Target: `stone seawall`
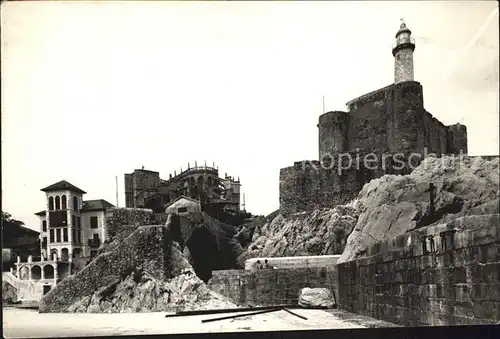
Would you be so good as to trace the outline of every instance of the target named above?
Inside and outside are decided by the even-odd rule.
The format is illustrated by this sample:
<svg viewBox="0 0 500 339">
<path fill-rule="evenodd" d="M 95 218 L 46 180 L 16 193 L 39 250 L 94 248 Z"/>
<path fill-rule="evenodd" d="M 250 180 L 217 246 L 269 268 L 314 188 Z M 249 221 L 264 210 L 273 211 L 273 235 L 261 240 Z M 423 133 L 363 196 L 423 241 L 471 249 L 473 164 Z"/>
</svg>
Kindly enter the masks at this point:
<svg viewBox="0 0 500 339">
<path fill-rule="evenodd" d="M 307 287 L 326 287 L 329 283 L 334 284 L 333 280 L 328 281 L 327 275 L 328 267 L 312 267 L 310 268 L 276 269 L 265 269 L 252 272 L 244 270 L 236 270 L 214 271 L 212 278 L 209 283 L 209 287 L 214 291 L 219 293 L 229 298 L 236 303 L 242 306 L 268 306 L 284 304 L 298 304 L 298 300 L 300 289 Z"/>
<path fill-rule="evenodd" d="M 337 303 L 339 308 L 352 312 L 407 326 L 438 325 L 491 324 L 500 323 L 500 237 L 499 214 L 465 216 L 448 223 L 417 230 L 389 241 L 378 243 L 368 249 L 368 257 L 336 265 L 338 277 Z"/>
</svg>

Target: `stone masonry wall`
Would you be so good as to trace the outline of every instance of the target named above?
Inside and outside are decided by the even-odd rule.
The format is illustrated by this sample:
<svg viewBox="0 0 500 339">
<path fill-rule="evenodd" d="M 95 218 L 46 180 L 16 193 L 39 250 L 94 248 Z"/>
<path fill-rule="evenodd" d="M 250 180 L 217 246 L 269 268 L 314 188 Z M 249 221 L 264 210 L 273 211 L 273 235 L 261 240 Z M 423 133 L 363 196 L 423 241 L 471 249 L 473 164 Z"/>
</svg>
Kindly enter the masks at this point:
<svg viewBox="0 0 500 339">
<path fill-rule="evenodd" d="M 391 164 L 393 157 L 380 157 L 368 163 L 369 168 L 365 167 L 363 159 L 367 157 L 367 153 L 354 151 L 333 157 L 331 165 L 323 166 L 317 161 L 309 161 L 297 162 L 292 166 L 280 170 L 280 214 L 287 215 L 304 211 L 310 211 L 320 208 L 333 208 L 334 206 L 346 204 L 355 198 L 366 183 L 385 174 L 401 174 L 408 173 L 406 167 L 396 171 Z M 398 159 L 407 164 L 411 160 L 413 166 L 417 166 L 421 158 L 415 157 L 410 160 L 407 154 L 402 154 Z"/>
<path fill-rule="evenodd" d="M 369 257 L 336 265 L 336 271 L 329 272 L 331 280 L 338 279 L 337 302 L 339 308 L 349 311 L 408 326 L 435 325 L 492 324 L 500 322 L 500 243 L 499 214 L 462 217 L 447 224 L 428 227 L 414 231 L 390 241 L 378 243 L 367 250 Z"/>
<path fill-rule="evenodd" d="M 214 291 L 226 296 L 241 306 L 268 306 L 286 304 L 297 304 L 300 290 L 305 287 L 327 287 L 327 267 L 315 267 L 313 268 L 275 269 L 264 269 L 253 272 L 244 270 L 213 271 L 213 276 L 209 283 L 209 287 Z M 330 280 L 332 284 L 334 280 Z"/>
<path fill-rule="evenodd" d="M 460 149 L 467 151 L 467 137 L 465 125 L 445 126 L 424 109 L 423 100 L 423 89 L 419 82 L 407 81 L 389 86 L 367 94 L 349 103 L 350 109 L 349 113 L 339 112 L 328 112 L 319 117 L 319 159 L 324 162 L 325 156 L 334 162 L 348 153 L 371 153 L 378 158 L 379 163 L 384 163 L 383 156 L 398 155 L 399 159 L 408 159 L 410 154 L 459 154 Z M 339 174 L 335 167 L 331 169 L 321 168 L 318 161 L 295 162 L 294 166 L 280 169 L 280 212 L 286 214 L 323 208 L 327 208 L 346 203 L 356 197 L 365 183 L 384 174 L 408 174 L 410 170 L 393 171 L 390 165 L 370 171 L 363 168 L 350 168 Z M 310 170 L 315 167 L 320 170 Z M 309 163 L 308 167 L 302 164 Z"/>
</svg>

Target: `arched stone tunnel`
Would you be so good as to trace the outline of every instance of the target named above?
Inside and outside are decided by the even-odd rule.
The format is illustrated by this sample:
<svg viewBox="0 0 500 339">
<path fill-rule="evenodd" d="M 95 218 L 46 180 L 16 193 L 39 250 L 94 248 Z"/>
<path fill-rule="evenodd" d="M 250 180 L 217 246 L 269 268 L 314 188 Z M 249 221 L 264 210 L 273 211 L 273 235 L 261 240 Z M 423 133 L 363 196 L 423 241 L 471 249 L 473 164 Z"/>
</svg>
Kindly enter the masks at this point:
<svg viewBox="0 0 500 339">
<path fill-rule="evenodd" d="M 212 276 L 212 271 L 219 269 L 229 269 L 236 268 L 236 260 L 237 254 L 232 252 L 232 247 L 229 241 L 231 235 L 222 229 L 215 220 L 207 220 L 211 218 L 200 213 L 198 216 L 186 215 L 181 216 L 172 214 L 170 221 L 170 230 L 172 235 L 172 239 L 180 244 L 182 249 L 185 253 L 189 251 L 190 261 L 198 277 L 207 283 Z M 187 246 L 188 251 L 184 250 Z"/>
<path fill-rule="evenodd" d="M 196 275 L 205 282 L 208 282 L 212 276 L 212 271 L 218 267 L 218 261 L 219 253 L 216 238 L 206 227 L 200 226 L 195 229 L 186 243 L 189 250 Z"/>
</svg>

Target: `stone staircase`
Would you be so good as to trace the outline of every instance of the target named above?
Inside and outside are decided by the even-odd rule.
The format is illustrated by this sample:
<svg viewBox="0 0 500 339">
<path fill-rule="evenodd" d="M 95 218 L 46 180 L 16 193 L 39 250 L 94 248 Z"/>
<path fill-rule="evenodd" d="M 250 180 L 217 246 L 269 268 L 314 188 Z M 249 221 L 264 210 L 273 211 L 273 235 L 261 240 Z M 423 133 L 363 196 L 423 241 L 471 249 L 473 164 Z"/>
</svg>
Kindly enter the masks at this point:
<svg viewBox="0 0 500 339">
<path fill-rule="evenodd" d="M 2 275 L 2 281 L 5 282 L 9 283 L 11 285 L 17 290 L 19 289 L 19 284 L 20 280 L 13 274 L 10 272 L 3 272 Z"/>
<path fill-rule="evenodd" d="M 12 300 L 10 301 L 17 302 L 18 300 L 18 293 L 20 285 L 20 281 L 15 275 L 10 272 L 2 272 L 2 298 L 7 297 Z M 8 287 L 10 284 L 10 288 Z"/>
</svg>

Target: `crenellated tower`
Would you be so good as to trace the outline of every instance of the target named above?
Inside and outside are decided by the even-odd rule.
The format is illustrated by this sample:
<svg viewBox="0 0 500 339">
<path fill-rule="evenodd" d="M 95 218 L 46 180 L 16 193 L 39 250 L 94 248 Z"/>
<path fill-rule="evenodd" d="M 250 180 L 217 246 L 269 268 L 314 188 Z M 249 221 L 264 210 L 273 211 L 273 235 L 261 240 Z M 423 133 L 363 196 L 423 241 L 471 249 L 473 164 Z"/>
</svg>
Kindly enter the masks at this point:
<svg viewBox="0 0 500 339">
<path fill-rule="evenodd" d="M 415 40 L 411 36 L 411 31 L 407 27 L 402 18 L 401 20 L 401 24 L 399 29 L 395 36 L 396 40 L 393 45 L 392 53 L 395 59 L 394 76 L 395 76 L 394 83 L 396 84 L 408 81 L 414 81 L 414 74 L 413 53 L 415 49 Z"/>
</svg>

